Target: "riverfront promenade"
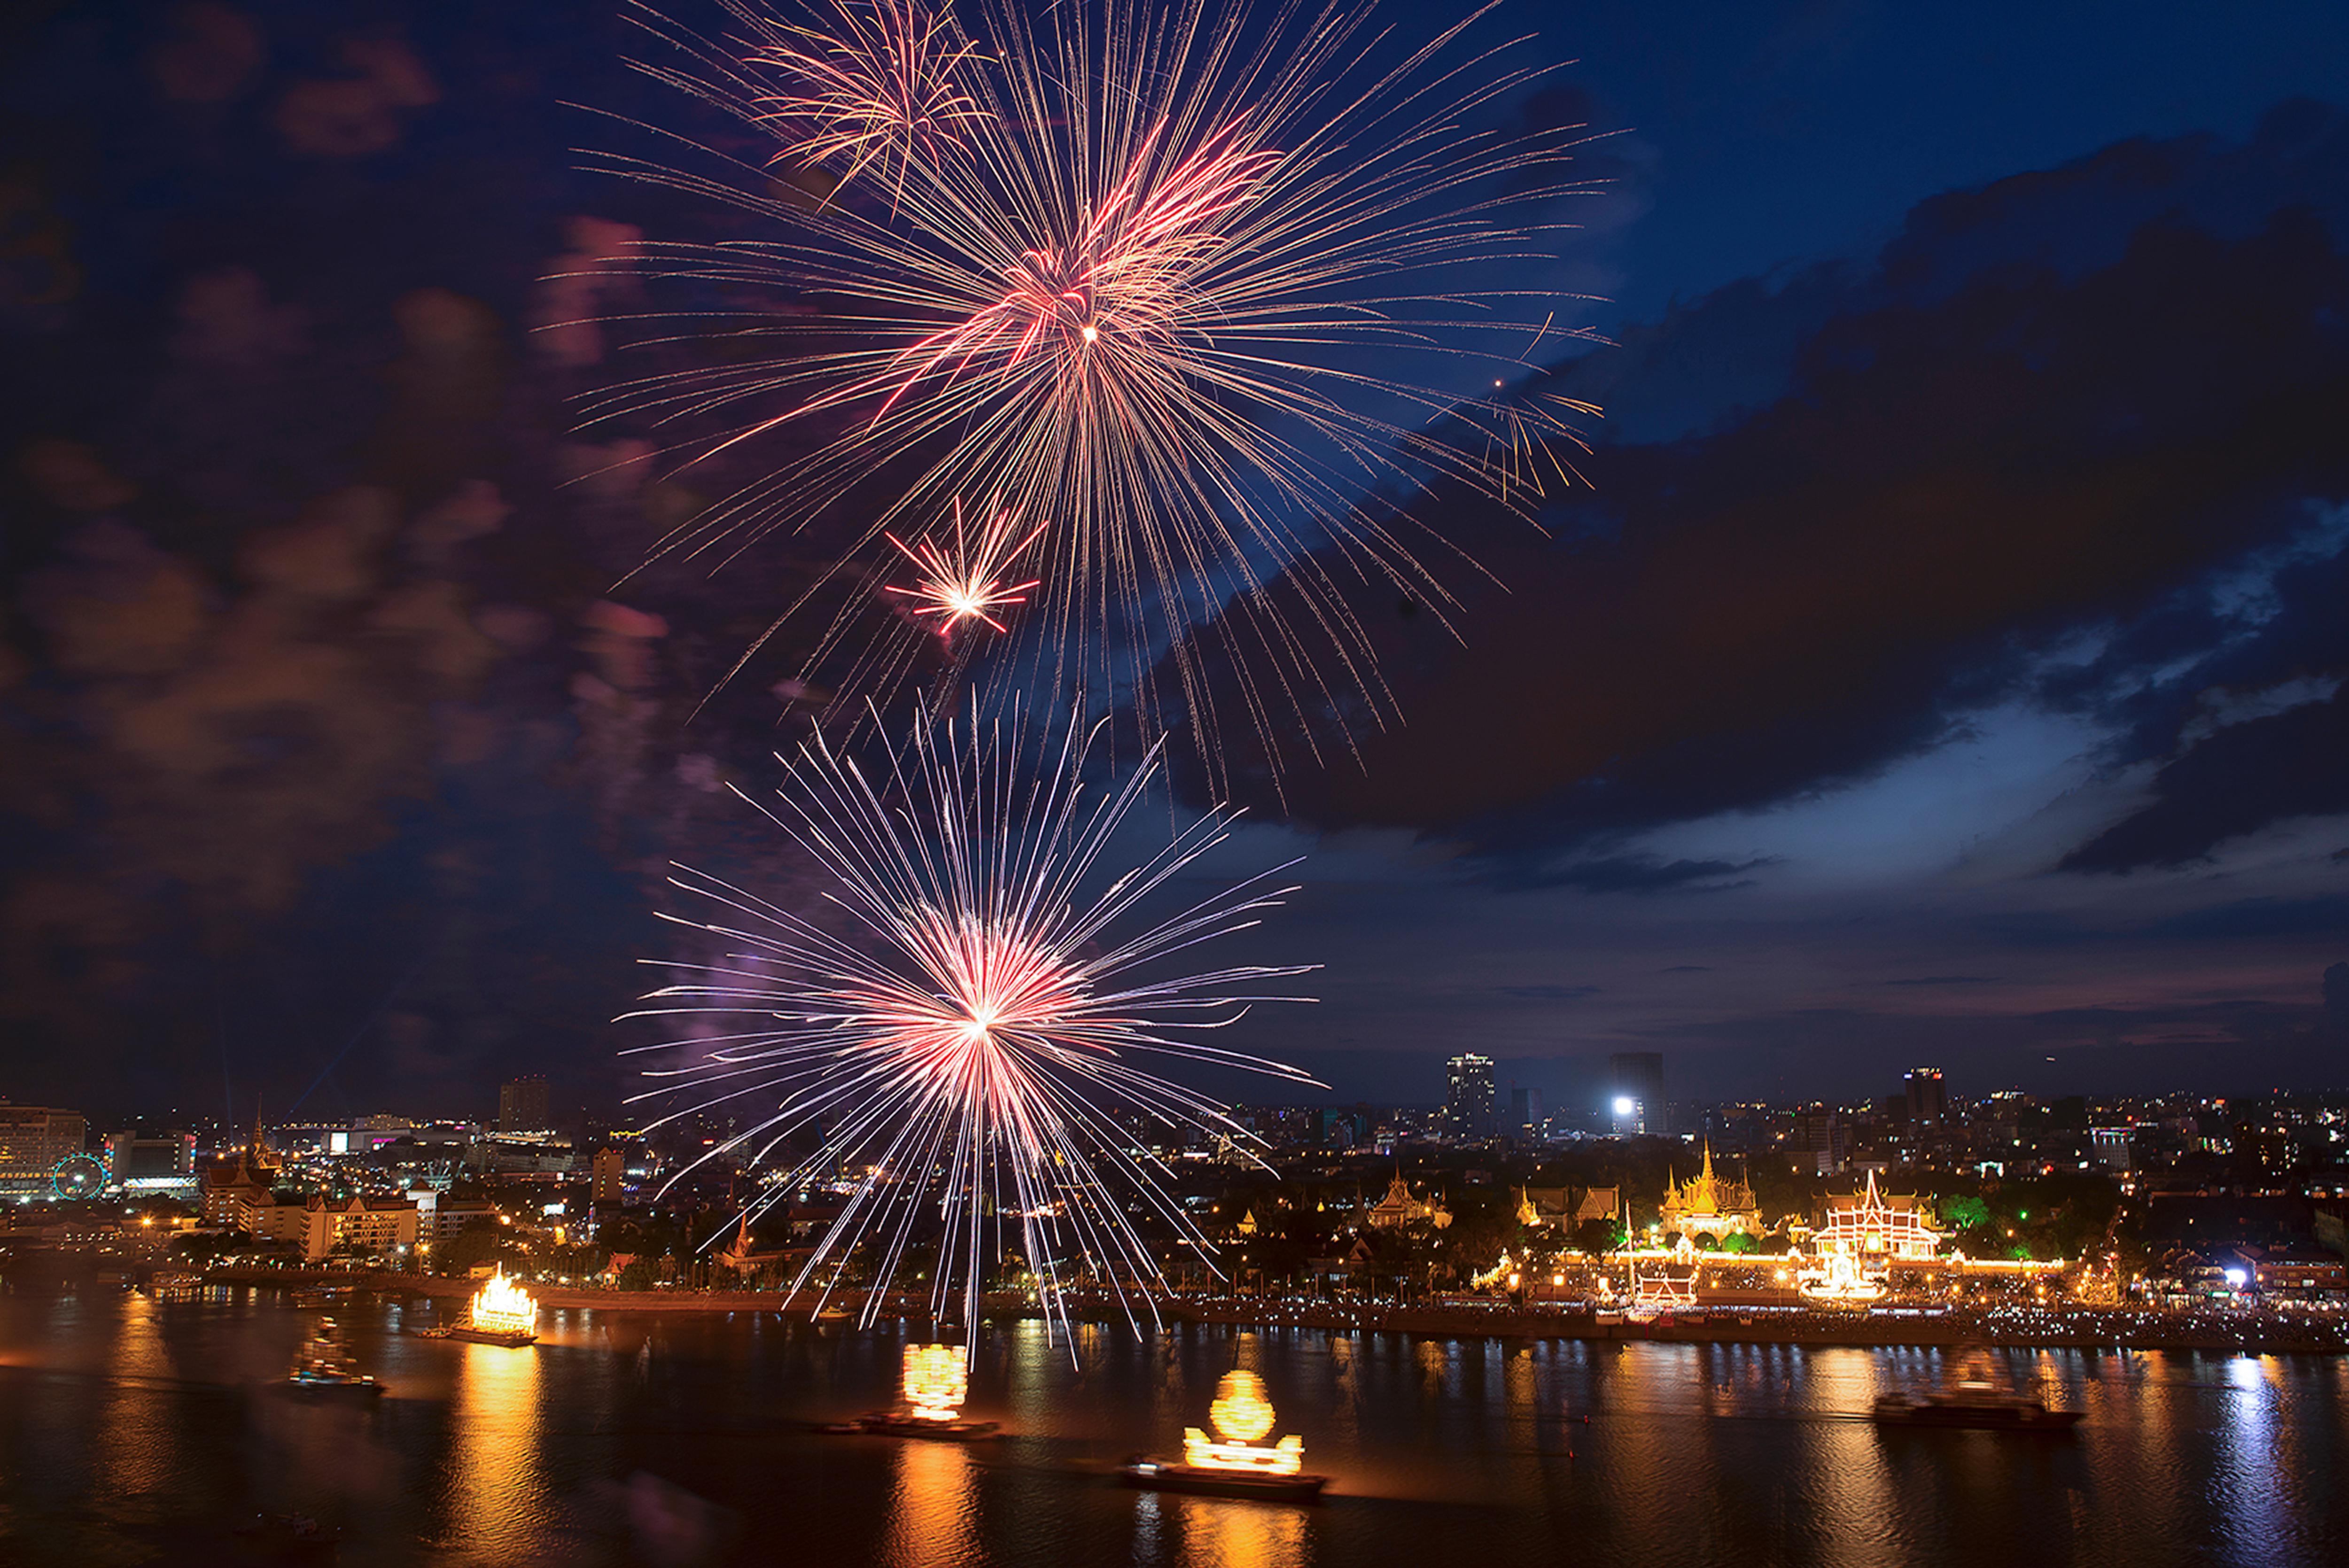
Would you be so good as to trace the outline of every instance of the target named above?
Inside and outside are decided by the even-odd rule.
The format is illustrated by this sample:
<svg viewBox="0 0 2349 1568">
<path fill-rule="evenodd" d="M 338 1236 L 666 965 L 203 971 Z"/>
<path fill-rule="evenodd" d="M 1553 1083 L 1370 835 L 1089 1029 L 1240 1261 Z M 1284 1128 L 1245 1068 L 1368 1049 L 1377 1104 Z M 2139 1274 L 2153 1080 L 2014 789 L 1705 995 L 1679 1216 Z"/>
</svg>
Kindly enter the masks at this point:
<svg viewBox="0 0 2349 1568">
<path fill-rule="evenodd" d="M 1396 1305 L 1263 1297 L 1177 1297 L 1161 1298 L 1154 1311 L 1160 1321 L 1413 1335 L 1446 1338 L 1477 1337 L 1864 1346 L 1933 1346 L 1976 1342 L 2061 1347 L 2326 1355 L 2349 1353 L 2349 1314 L 2285 1310 L 2190 1311 L 2089 1305 L 1892 1308 L 1863 1313 L 1699 1305 L 1640 1324 L 1576 1305 Z M 544 1309 L 631 1314 L 760 1312 L 805 1319 L 814 1316 L 815 1298 L 806 1292 L 787 1303 L 778 1291 L 666 1290 L 636 1291 L 524 1282 Z M 337 1286 L 458 1303 L 480 1289 L 479 1280 L 373 1270 L 247 1268 L 209 1270 L 206 1283 L 283 1289 Z M 1067 1299 L 1071 1316 L 1107 1323 L 1124 1322 L 1130 1311 L 1108 1292 L 1071 1292 Z M 881 1318 L 928 1318 L 927 1297 L 895 1294 L 879 1304 Z M 1032 1302 L 1005 1295 L 986 1303 L 990 1319 L 1038 1316 Z M 863 1292 L 843 1292 L 831 1296 L 829 1305 L 860 1318 L 867 1304 Z"/>
</svg>

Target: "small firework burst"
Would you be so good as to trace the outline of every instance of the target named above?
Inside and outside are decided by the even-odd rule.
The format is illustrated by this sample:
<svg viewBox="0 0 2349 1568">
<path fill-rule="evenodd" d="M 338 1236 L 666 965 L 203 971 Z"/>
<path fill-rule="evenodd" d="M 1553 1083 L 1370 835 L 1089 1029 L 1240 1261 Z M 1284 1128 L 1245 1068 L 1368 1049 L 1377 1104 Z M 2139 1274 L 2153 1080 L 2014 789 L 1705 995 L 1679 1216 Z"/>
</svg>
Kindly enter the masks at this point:
<svg viewBox="0 0 2349 1568">
<path fill-rule="evenodd" d="M 891 533 L 885 537 L 916 568 L 917 578 L 912 586 L 885 585 L 883 592 L 905 597 L 916 617 L 935 618 L 937 635 L 947 639 L 969 622 L 981 622 L 1000 634 L 1008 629 L 994 613 L 1026 603 L 1027 592 L 1039 586 L 1041 579 L 1009 582 L 1009 567 L 1043 532 L 1041 526 L 1015 540 L 1018 516 L 998 507 L 974 539 L 966 529 L 961 500 L 955 500 L 953 537 L 944 544 L 926 537 L 910 545 Z"/>
<path fill-rule="evenodd" d="M 761 810 L 832 881 L 827 898 L 842 919 L 823 923 L 710 875 L 679 868 L 671 883 L 720 910 L 704 921 L 667 917 L 725 944 L 725 955 L 649 994 L 635 1016 L 709 1019 L 708 1031 L 642 1050 L 662 1058 L 646 1099 L 676 1097 L 666 1119 L 716 1109 L 749 1123 L 704 1156 L 762 1169 L 794 1131 L 818 1129 L 817 1150 L 766 1171 L 775 1196 L 847 1172 L 846 1204 L 791 1284 L 829 1295 L 861 1246 L 875 1266 L 864 1313 L 871 1319 L 911 1246 L 936 1243 L 931 1310 L 947 1317 L 957 1297 L 973 1343 L 988 1266 L 1014 1241 L 1050 1319 L 1065 1326 L 1064 1289 L 1081 1274 L 1128 1299 L 1163 1280 L 1158 1246 L 1214 1249 L 1173 1193 L 1145 1126 L 1194 1130 L 1246 1151 L 1258 1141 L 1205 1095 L 1151 1071 L 1154 1061 L 1240 1068 L 1310 1085 L 1298 1069 L 1207 1042 L 1261 1001 L 1309 1000 L 1263 989 L 1312 967 L 1241 964 L 1194 971 L 1184 961 L 1197 946 L 1251 929 L 1294 888 L 1270 885 L 1279 866 L 1141 925 L 1137 912 L 1228 836 L 1233 814 L 1213 810 L 1138 864 L 1117 858 L 1159 756 L 1102 796 L 1085 787 L 1086 757 L 1100 727 L 1027 738 L 1016 713 L 1009 720 L 922 723 L 885 772 L 872 778 L 817 733 L 785 765 L 786 783 Z"/>
</svg>

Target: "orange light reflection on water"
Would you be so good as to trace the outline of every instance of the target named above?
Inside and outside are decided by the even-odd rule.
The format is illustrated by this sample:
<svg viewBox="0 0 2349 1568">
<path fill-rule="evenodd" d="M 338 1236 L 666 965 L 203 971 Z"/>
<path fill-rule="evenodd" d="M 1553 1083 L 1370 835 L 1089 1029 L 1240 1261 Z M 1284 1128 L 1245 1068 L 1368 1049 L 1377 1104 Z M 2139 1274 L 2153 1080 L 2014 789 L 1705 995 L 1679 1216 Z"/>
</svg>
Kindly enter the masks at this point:
<svg viewBox="0 0 2349 1568">
<path fill-rule="evenodd" d="M 540 1461 L 540 1354 L 535 1348 L 466 1344 L 451 1403 L 452 1452 L 445 1511 L 451 1543 L 508 1555 L 506 1561 L 524 1562 L 541 1541 L 548 1520 L 548 1497 Z"/>
<path fill-rule="evenodd" d="M 905 1568 L 927 1568 L 969 1562 L 976 1558 L 974 1510 L 977 1475 L 968 1448 L 961 1443 L 915 1439 L 897 1444 L 895 1487 L 885 1539 L 885 1562 Z"/>
<path fill-rule="evenodd" d="M 1307 1522 L 1302 1511 L 1293 1507 L 1277 1507 L 1248 1501 L 1185 1497 L 1176 1500 L 1175 1513 L 1180 1543 L 1179 1568 L 1296 1568 L 1306 1561 Z"/>
</svg>

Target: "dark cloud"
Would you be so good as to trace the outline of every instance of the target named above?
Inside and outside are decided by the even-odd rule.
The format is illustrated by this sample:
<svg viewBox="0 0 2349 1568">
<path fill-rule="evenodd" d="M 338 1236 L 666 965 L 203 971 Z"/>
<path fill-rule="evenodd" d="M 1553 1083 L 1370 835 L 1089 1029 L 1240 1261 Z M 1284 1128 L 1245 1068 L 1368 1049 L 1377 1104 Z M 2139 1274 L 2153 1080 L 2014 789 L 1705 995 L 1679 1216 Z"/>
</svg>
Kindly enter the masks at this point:
<svg viewBox="0 0 2349 1568">
<path fill-rule="evenodd" d="M 1665 861 L 1652 856 L 1622 855 L 1578 861 L 1544 869 L 1533 869 L 1512 874 L 1512 885 L 1574 888 L 1592 892 L 1720 892 L 1752 884 L 1745 873 L 1777 862 L 1768 858 L 1734 861 L 1710 859 Z"/>
<path fill-rule="evenodd" d="M 2194 940 L 2217 940 L 2303 937 L 2349 930 L 2349 892 L 2309 898 L 2258 897 L 2229 901 L 2149 923 L 2139 929 L 2153 937 Z"/>
<path fill-rule="evenodd" d="M 1499 994 L 1518 999 L 1540 1001 L 1571 1001 L 1600 994 L 1602 987 L 1595 985 L 1572 985 L 1537 984 L 1533 985 L 1510 985 L 1495 987 Z"/>
<path fill-rule="evenodd" d="M 2251 145 L 2142 144 L 1922 208 L 1871 274 L 1830 268 L 1776 294 L 1748 288 L 1686 313 L 1711 337 L 1737 337 L 1741 308 L 1765 339 L 1783 333 L 1779 299 L 1807 326 L 1775 397 L 1704 433 L 1651 444 L 1603 446 L 1588 463 L 1600 500 L 1556 509 L 1557 543 L 1482 546 L 1501 531 L 1470 499 L 1439 493 L 1424 511 L 1451 537 L 1474 542 L 1506 589 L 1472 588 L 1458 620 L 1463 640 L 1366 597 L 1363 614 L 1406 722 L 1361 738 L 1361 768 L 1299 769 L 1284 779 L 1287 805 L 1309 823 L 1407 827 L 1516 858 L 1650 825 L 1766 804 L 1856 779 L 1951 738 L 1957 716 L 2020 689 L 2051 641 L 2085 623 L 2140 614 L 2213 564 L 2289 536 L 2311 499 L 2349 496 L 2349 261 L 2326 216 L 2349 207 L 2349 116 L 2303 106 L 2271 118 Z M 1671 366 L 1675 317 L 1643 347 L 1643 364 Z M 1607 400 L 1638 410 L 1646 390 L 1636 376 L 1618 377 Z M 1265 762 L 1240 756 L 1234 776 L 1268 795 Z M 1578 394 L 1605 369 L 1577 369 L 1557 384 Z M 2202 223 L 2187 208 L 2207 198 L 2226 210 Z"/>
<path fill-rule="evenodd" d="M 2147 865 L 2176 865 L 2205 856 L 2222 841 L 2281 820 L 2349 810 L 2349 686 L 2328 701 L 2300 706 L 2287 712 L 2228 727 L 2161 769 L 2154 780 L 2155 801 L 2074 851 L 2062 862 L 2066 870 L 2113 872 Z"/>
<path fill-rule="evenodd" d="M 1996 976 L 1965 975 L 1948 975 L 1888 979 L 1882 983 L 1887 985 L 1929 987 L 1991 984 L 1995 982 Z"/>
</svg>

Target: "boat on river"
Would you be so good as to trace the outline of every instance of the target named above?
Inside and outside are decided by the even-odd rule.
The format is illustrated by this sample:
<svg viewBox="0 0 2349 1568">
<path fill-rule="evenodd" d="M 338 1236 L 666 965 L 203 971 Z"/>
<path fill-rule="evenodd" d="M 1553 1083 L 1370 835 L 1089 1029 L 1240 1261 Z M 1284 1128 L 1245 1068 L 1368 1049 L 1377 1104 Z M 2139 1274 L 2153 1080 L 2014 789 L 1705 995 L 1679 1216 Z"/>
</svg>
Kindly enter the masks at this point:
<svg viewBox="0 0 2349 1568">
<path fill-rule="evenodd" d="M 1213 1434 L 1196 1428 L 1185 1429 L 1184 1455 L 1179 1460 L 1137 1456 L 1120 1467 L 1120 1480 L 1126 1485 L 1143 1489 L 1300 1502 L 1318 1501 L 1330 1478 L 1302 1471 L 1302 1439 L 1293 1435 L 1268 1443 L 1276 1418 L 1262 1378 L 1251 1371 L 1236 1369 L 1221 1378 L 1209 1414 Z"/>
<path fill-rule="evenodd" d="M 940 1419 L 912 1412 L 895 1410 L 870 1412 L 855 1419 L 854 1429 L 869 1433 L 944 1441 L 975 1441 L 996 1436 L 1000 1427 L 997 1421 L 957 1417 Z"/>
<path fill-rule="evenodd" d="M 1954 1428 L 2049 1433 L 2068 1430 L 2084 1419 L 2084 1411 L 2052 1409 L 2043 1401 L 2014 1389 L 1997 1375 L 1986 1346 L 1974 1346 L 1958 1357 L 1941 1388 L 1922 1394 L 1890 1392 L 1877 1398 L 1872 1412 L 1877 1423 L 1889 1426 Z"/>
<path fill-rule="evenodd" d="M 1120 1467 L 1121 1482 L 1137 1488 L 1218 1496 L 1294 1501 L 1317 1501 L 1329 1482 L 1328 1476 L 1303 1473 L 1278 1474 L 1256 1470 L 1201 1466 L 1137 1456 Z"/>
<path fill-rule="evenodd" d="M 472 1301 L 469 1319 L 463 1322 L 418 1331 L 419 1336 L 512 1347 L 525 1346 L 536 1341 L 537 1304 L 521 1285 L 505 1278 L 501 1271 L 489 1278 Z"/>
<path fill-rule="evenodd" d="M 375 1377 L 359 1370 L 333 1318 L 321 1317 L 301 1347 L 282 1387 L 284 1392 L 315 1399 L 338 1398 L 370 1401 L 383 1395 L 384 1387 Z"/>
</svg>

